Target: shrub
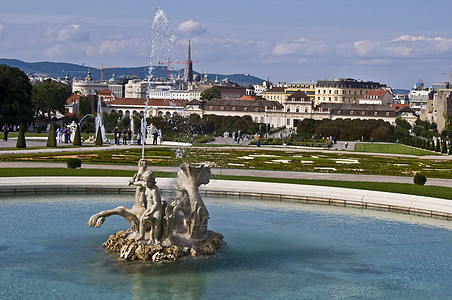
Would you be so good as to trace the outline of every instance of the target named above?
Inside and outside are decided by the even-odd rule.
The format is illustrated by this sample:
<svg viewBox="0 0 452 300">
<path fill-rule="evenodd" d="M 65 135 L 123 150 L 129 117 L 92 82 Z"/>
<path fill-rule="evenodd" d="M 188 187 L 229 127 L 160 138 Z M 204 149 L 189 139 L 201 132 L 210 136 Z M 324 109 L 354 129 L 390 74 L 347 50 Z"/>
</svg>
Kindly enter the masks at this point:
<svg viewBox="0 0 452 300">
<path fill-rule="evenodd" d="M 77 123 L 76 131 L 74 137 L 73 145 L 76 146 L 80 146 L 82 145 L 81 140 L 80 128 L 78 124 Z"/>
<path fill-rule="evenodd" d="M 73 169 L 81 167 L 81 160 L 77 158 L 69 158 L 67 162 L 67 167 L 69 168 L 73 168 Z"/>
<path fill-rule="evenodd" d="M 47 147 L 57 147 L 56 136 L 55 127 L 53 123 L 51 123 L 48 138 L 47 143 Z"/>
<path fill-rule="evenodd" d="M 26 148 L 25 131 L 25 127 L 22 123 L 20 126 L 19 133 L 16 145 L 16 148 Z"/>
<path fill-rule="evenodd" d="M 416 173 L 416 175 L 414 177 L 414 184 L 417 185 L 424 185 L 426 183 L 427 179 L 424 175 L 420 173 Z"/>
<path fill-rule="evenodd" d="M 447 148 L 446 141 L 443 141 L 441 153 L 443 153 L 447 154 Z"/>
<path fill-rule="evenodd" d="M 95 145 L 103 145 L 102 136 L 101 128 L 99 125 L 97 132 L 95 143 Z"/>
</svg>

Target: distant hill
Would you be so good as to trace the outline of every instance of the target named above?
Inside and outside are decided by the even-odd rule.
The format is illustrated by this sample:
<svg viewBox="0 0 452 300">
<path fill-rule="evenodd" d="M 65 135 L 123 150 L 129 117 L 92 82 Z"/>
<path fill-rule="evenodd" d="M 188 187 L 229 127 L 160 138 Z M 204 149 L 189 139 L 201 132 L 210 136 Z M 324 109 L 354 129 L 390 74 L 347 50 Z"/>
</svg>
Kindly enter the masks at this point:
<svg viewBox="0 0 452 300">
<path fill-rule="evenodd" d="M 68 74 L 71 79 L 75 77 L 85 78 L 89 71 L 94 80 L 101 80 L 101 70 L 93 67 L 68 63 L 56 62 L 38 62 L 30 63 L 15 59 L 4 59 L 0 58 L 0 64 L 5 64 L 13 67 L 17 67 L 27 74 L 31 74 L 37 76 L 42 76 L 55 78 L 64 77 Z M 112 68 L 104 69 L 104 80 L 108 80 L 114 73 L 117 78 L 124 76 L 133 76 L 136 78 L 146 78 L 148 70 L 148 67 L 145 66 L 141 67 L 134 67 Z M 219 80 L 222 80 L 226 78 L 243 86 L 248 86 L 251 84 L 262 84 L 263 80 L 257 77 L 246 74 L 234 74 L 230 75 L 214 74 L 207 74 L 211 80 L 215 80 L 217 75 Z M 153 77 L 160 78 L 166 77 L 167 71 L 165 66 L 158 66 L 153 68 Z M 172 71 L 172 75 L 179 75 L 183 76 L 183 70 L 176 71 Z M 200 73 L 194 72 L 196 74 Z"/>
</svg>

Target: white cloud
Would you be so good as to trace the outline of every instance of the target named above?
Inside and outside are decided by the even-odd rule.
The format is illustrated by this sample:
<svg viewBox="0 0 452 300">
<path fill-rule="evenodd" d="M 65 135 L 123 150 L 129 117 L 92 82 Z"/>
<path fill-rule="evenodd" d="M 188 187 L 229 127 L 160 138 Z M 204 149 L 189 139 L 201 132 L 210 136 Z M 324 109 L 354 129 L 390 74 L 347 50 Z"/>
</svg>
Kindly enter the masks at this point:
<svg viewBox="0 0 452 300">
<path fill-rule="evenodd" d="M 61 41 L 62 42 L 89 42 L 89 38 L 90 34 L 88 30 L 86 28 L 82 28 L 80 24 L 73 24 L 67 26 L 60 30 L 57 34 L 57 40 Z"/>
<path fill-rule="evenodd" d="M 290 55 L 303 56 L 309 56 L 320 53 L 325 51 L 327 47 L 323 41 L 312 41 L 308 39 L 301 38 L 296 40 L 286 40 L 278 42 L 274 48 L 272 52 L 273 55 L 282 56 Z"/>
<path fill-rule="evenodd" d="M 207 32 L 207 27 L 198 22 L 196 22 L 192 20 L 188 20 L 188 21 L 182 23 L 178 26 L 177 30 L 183 34 L 183 35 L 191 37 L 201 35 Z"/>
<path fill-rule="evenodd" d="M 98 51 L 101 55 L 111 54 L 115 55 L 118 54 L 131 53 L 135 53 L 141 55 L 146 55 L 146 43 L 145 39 L 136 38 L 128 39 L 119 37 L 114 39 L 108 40 L 104 40 L 100 43 Z"/>
<path fill-rule="evenodd" d="M 389 57 L 402 58 L 434 56 L 445 54 L 452 54 L 452 39 L 448 39 L 439 37 L 432 38 L 421 36 L 403 35 L 392 40 L 388 41 L 363 40 L 354 42 L 351 47 L 355 54 L 364 57 Z M 345 45 L 341 51 L 346 50 Z"/>
</svg>

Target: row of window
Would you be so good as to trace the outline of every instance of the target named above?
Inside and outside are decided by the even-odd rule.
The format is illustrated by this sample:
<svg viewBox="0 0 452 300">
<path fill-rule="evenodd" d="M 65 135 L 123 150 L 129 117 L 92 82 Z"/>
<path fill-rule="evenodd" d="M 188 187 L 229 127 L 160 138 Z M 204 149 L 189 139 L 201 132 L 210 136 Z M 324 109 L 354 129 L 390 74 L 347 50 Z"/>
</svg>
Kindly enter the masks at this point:
<svg viewBox="0 0 452 300">
<path fill-rule="evenodd" d="M 339 91 L 340 90 L 318 90 L 318 94 L 340 94 Z M 358 95 L 358 91 L 356 90 L 353 91 L 353 94 L 351 90 L 348 90 L 348 94 L 351 95 Z M 347 90 L 342 90 L 342 94 L 345 95 L 347 94 Z M 363 90 L 360 90 L 359 93 L 359 95 L 363 95 Z"/>
<path fill-rule="evenodd" d="M 351 116 L 352 115 L 359 114 L 359 112 L 354 113 L 356 112 L 355 111 L 351 111 L 349 112 Z M 361 114 L 361 115 L 365 116 L 363 115 L 366 115 L 366 111 L 362 111 Z M 341 114 L 342 112 L 343 111 L 339 110 L 338 109 L 337 114 Z M 377 116 L 378 114 L 378 112 L 374 112 L 374 116 Z M 386 112 L 386 116 L 390 116 L 390 113 L 388 112 Z"/>
</svg>

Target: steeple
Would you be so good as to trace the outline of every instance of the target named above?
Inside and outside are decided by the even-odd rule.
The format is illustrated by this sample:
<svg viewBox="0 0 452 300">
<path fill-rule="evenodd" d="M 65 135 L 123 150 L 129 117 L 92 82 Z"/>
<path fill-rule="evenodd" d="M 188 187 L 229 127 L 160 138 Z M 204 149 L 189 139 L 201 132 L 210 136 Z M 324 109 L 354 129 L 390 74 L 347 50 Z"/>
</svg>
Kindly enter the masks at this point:
<svg viewBox="0 0 452 300">
<path fill-rule="evenodd" d="M 188 51 L 188 55 L 187 60 L 185 63 L 184 75 L 184 79 L 189 82 L 192 82 L 193 80 L 193 63 L 191 59 L 191 50 L 190 41 L 189 39 Z"/>
</svg>

